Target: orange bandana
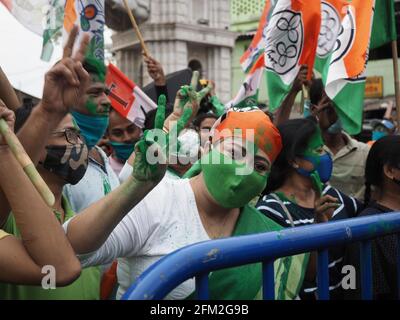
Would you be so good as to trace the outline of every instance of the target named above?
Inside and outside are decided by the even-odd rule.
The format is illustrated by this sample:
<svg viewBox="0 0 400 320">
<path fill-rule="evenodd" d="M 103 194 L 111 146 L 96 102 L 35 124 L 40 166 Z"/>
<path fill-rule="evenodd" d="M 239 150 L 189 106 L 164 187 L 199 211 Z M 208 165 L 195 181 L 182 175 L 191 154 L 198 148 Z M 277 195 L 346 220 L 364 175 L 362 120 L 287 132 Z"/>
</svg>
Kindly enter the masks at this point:
<svg viewBox="0 0 400 320">
<path fill-rule="evenodd" d="M 265 152 L 273 163 L 282 149 L 282 140 L 279 131 L 270 120 L 270 118 L 263 112 L 257 108 L 255 108 L 249 111 L 245 111 L 242 109 L 232 109 L 220 118 L 215 125 L 214 128 L 213 142 L 219 141 L 220 139 L 235 136 L 240 136 L 245 139 L 254 142 L 256 146 Z"/>
</svg>

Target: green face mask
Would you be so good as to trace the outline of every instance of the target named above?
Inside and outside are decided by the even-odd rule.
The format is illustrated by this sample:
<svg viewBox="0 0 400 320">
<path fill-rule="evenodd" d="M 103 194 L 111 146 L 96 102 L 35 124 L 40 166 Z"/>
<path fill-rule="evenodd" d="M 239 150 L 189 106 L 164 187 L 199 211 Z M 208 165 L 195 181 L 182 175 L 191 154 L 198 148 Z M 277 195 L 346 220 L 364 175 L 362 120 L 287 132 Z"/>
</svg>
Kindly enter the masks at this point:
<svg viewBox="0 0 400 320">
<path fill-rule="evenodd" d="M 248 175 L 238 175 L 236 170 L 242 170 L 246 165 L 233 160 L 218 151 L 213 150 L 202 158 L 201 165 L 202 170 L 206 186 L 211 195 L 218 204 L 225 208 L 240 208 L 244 206 L 264 190 L 267 184 L 268 175 L 262 175 L 254 171 Z M 219 159 L 219 164 L 212 164 L 212 160 L 213 160 Z"/>
</svg>

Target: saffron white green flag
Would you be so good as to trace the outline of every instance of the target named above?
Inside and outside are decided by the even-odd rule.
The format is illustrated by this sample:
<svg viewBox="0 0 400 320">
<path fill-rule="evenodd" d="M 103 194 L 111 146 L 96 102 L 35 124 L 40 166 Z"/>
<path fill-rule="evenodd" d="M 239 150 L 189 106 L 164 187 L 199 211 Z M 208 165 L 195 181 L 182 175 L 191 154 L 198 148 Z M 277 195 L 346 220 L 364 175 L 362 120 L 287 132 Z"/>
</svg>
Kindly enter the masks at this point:
<svg viewBox="0 0 400 320">
<path fill-rule="evenodd" d="M 240 88 L 238 93 L 234 99 L 225 105 L 225 109 L 229 109 L 233 107 L 243 108 L 246 107 L 252 107 L 257 106 L 259 89 L 263 73 L 265 69 L 264 55 L 260 55 L 257 60 L 251 69 L 244 82 Z"/>
<path fill-rule="evenodd" d="M 324 0 L 322 4 L 322 23 L 317 53 L 318 57 L 315 66 L 317 70 L 321 73 L 326 92 L 328 96 L 334 103 L 345 130 L 350 134 L 357 134 L 361 131 L 362 123 L 363 106 L 365 93 L 365 71 L 368 60 L 371 31 L 373 19 L 374 4 L 375 0 L 353 0 L 350 2 L 346 0 Z"/>
<path fill-rule="evenodd" d="M 104 0 L 66 0 L 65 7 L 65 12 L 63 34 L 64 42 L 66 40 L 74 25 L 78 25 L 81 31 L 85 32 L 90 35 L 90 41 L 87 55 L 89 55 L 99 60 L 104 61 L 104 37 L 105 15 L 105 4 Z M 80 36 L 84 33 L 80 32 Z"/>
<path fill-rule="evenodd" d="M 267 82 L 269 97 L 270 111 L 274 111 L 281 106 L 282 102 L 288 94 L 297 75 L 302 65 L 314 66 L 316 51 L 320 29 L 321 15 L 321 4 L 320 0 L 305 1 L 303 0 L 279 0 L 275 6 L 271 17 L 267 27 L 266 36 L 265 60 L 267 71 Z M 312 78 L 312 69 L 310 66 L 309 70 L 308 79 Z"/>
<path fill-rule="evenodd" d="M 260 55 L 264 55 L 266 44 L 266 32 L 270 17 L 276 4 L 279 0 L 265 0 L 265 4 L 263 12 L 261 16 L 257 31 L 253 38 L 251 43 L 248 48 L 240 59 L 240 63 L 245 73 L 248 73 L 257 61 Z"/>
<path fill-rule="evenodd" d="M 90 39 L 88 54 L 100 60 L 104 60 L 104 39 L 105 9 L 104 0 L 4 0 L 0 1 L 20 23 L 33 32 L 43 37 L 43 46 L 41 58 L 46 61 L 50 61 L 56 41 L 62 36 L 65 42 L 74 25 L 78 25 L 81 31 L 89 33 Z"/>
</svg>

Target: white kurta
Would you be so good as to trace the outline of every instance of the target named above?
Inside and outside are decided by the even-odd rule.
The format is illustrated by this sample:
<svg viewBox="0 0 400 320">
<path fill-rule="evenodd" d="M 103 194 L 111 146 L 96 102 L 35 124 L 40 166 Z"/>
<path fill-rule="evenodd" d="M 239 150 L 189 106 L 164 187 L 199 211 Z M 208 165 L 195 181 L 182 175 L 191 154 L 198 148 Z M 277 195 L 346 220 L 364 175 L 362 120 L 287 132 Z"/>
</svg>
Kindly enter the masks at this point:
<svg viewBox="0 0 400 320">
<path fill-rule="evenodd" d="M 118 277 L 119 287 L 117 298 L 120 299 L 123 294 L 136 279 L 141 274 L 151 265 L 164 256 L 185 246 L 210 239 L 202 224 L 197 208 L 193 191 L 188 179 L 176 180 L 164 178 L 159 185 L 155 188 L 134 208 L 127 215 L 114 230 L 110 236 L 100 249 L 93 253 L 85 255 L 79 257 L 84 267 L 109 263 L 118 257 Z M 195 286 L 194 279 L 190 279 L 171 292 L 167 299 L 184 299 L 194 292 Z M 127 164 L 121 172 L 120 179 L 124 182 L 133 169 Z M 68 221 L 64 227 L 67 229 Z"/>
</svg>

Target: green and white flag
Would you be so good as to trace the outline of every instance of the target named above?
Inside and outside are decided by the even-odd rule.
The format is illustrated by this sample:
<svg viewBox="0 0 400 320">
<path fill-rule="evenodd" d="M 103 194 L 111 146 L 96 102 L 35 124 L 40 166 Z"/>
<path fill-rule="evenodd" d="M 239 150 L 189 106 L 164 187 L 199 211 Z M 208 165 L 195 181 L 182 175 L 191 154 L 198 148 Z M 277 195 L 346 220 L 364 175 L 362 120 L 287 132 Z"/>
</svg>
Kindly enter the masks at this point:
<svg viewBox="0 0 400 320">
<path fill-rule="evenodd" d="M 43 45 L 42 49 L 41 58 L 44 61 L 50 61 L 53 54 L 55 44 L 62 35 L 63 26 L 64 20 L 64 10 L 65 0 L 50 0 L 48 5 L 46 9 L 45 16 L 46 21 L 45 28 L 43 32 Z"/>
</svg>

